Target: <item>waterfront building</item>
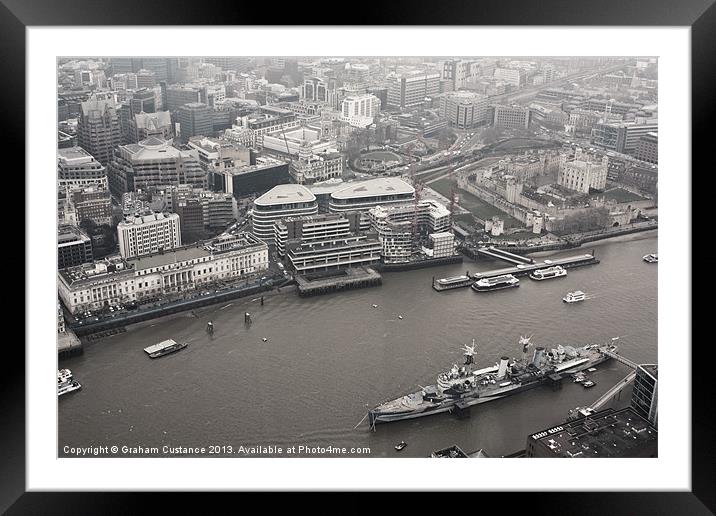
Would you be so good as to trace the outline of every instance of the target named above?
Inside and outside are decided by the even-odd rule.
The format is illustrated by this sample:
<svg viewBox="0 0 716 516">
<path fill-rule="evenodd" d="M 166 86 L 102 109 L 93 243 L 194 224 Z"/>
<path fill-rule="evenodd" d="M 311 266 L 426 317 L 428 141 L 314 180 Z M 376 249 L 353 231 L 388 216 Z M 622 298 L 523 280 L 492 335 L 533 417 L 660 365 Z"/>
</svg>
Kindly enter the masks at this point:
<svg viewBox="0 0 716 516">
<path fill-rule="evenodd" d="M 450 212 L 446 207 L 434 200 L 424 200 L 417 203 L 407 203 L 392 205 L 379 205 L 369 210 L 367 214 L 371 230 L 377 234 L 382 246 L 381 256 L 385 263 L 393 263 L 408 262 L 421 239 L 421 235 L 446 232 L 450 227 Z"/>
<path fill-rule="evenodd" d="M 561 154 L 558 178 L 558 185 L 582 193 L 589 193 L 590 189 L 604 190 L 606 184 L 609 160 L 607 156 L 600 157 L 594 154 L 583 152 L 582 148 L 577 148 L 573 156 L 569 156 L 565 153 Z"/>
<path fill-rule="evenodd" d="M 84 149 L 78 146 L 57 149 L 58 188 L 63 190 L 72 189 L 79 187 L 96 186 L 103 189 L 107 189 L 108 185 L 106 168 Z"/>
<path fill-rule="evenodd" d="M 172 146 L 170 140 L 165 140 L 155 137 L 150 137 L 136 144 L 130 144 L 118 147 L 108 168 L 108 174 L 110 189 L 115 195 L 120 196 L 125 192 L 141 189 L 145 190 L 155 186 L 174 184 L 190 184 L 202 188 L 207 186 L 207 176 L 194 155 L 187 151 L 182 151 Z"/>
<path fill-rule="evenodd" d="M 649 132 L 639 138 L 634 155 L 636 159 L 653 164 L 658 164 L 658 132 Z"/>
<path fill-rule="evenodd" d="M 325 240 L 333 240 L 359 232 L 360 216 L 358 212 L 340 214 L 325 214 L 289 217 L 275 221 L 274 226 L 274 238 L 278 255 L 282 257 L 286 255 L 286 246 L 288 241 L 299 240 L 303 243 L 308 243 Z"/>
<path fill-rule="evenodd" d="M 92 262 L 92 245 L 91 240 L 88 235 L 77 226 L 65 225 L 58 226 L 58 269 L 77 266 L 86 263 Z"/>
<path fill-rule="evenodd" d="M 371 94 L 364 94 L 355 96 L 349 96 L 343 99 L 341 106 L 341 115 L 340 120 L 346 122 L 353 127 L 365 128 L 374 123 L 375 118 L 378 116 L 381 106 L 381 101 L 375 96 Z"/>
<path fill-rule="evenodd" d="M 630 406 L 636 413 L 648 421 L 656 428 L 658 427 L 658 367 L 654 364 L 646 364 L 637 366 Z"/>
<path fill-rule="evenodd" d="M 658 431 L 644 418 L 631 408 L 626 408 L 619 410 L 607 409 L 573 421 L 568 421 L 532 434 L 527 438 L 526 457 L 533 458 L 627 458 L 656 457 L 658 453 Z"/>
<path fill-rule="evenodd" d="M 126 259 L 116 256 L 89 264 L 58 270 L 58 290 L 60 298 L 69 311 L 74 314 L 105 307 L 109 304 L 116 304 L 158 297 L 180 292 L 193 292 L 217 281 L 235 281 L 260 272 L 268 268 L 268 246 L 249 233 L 241 233 L 236 235 L 224 234 L 202 245 L 186 246 L 163 252 Z"/>
<path fill-rule="evenodd" d="M 456 91 L 443 94 L 440 98 L 440 103 L 439 112 L 441 117 L 447 120 L 449 126 L 461 129 L 469 129 L 487 123 L 487 96 L 481 94 L 468 91 Z"/>
<path fill-rule="evenodd" d="M 423 247 L 423 252 L 428 256 L 432 258 L 441 258 L 453 256 L 455 255 L 455 238 L 454 234 L 448 231 L 441 231 L 443 232 L 431 233 L 428 236 L 428 247 Z"/>
<path fill-rule="evenodd" d="M 374 236 L 359 233 L 359 213 L 326 214 L 285 218 L 274 223 L 275 239 L 279 256 L 285 257 L 287 262 L 292 269 L 300 273 L 334 270 L 373 264 L 380 261 L 381 244 Z"/>
<path fill-rule="evenodd" d="M 110 161 L 113 151 L 121 142 L 121 133 L 119 116 L 115 103 L 110 100 L 99 100 L 93 98 L 80 104 L 80 110 L 78 124 L 78 144 L 104 166 Z"/>
<path fill-rule="evenodd" d="M 440 88 L 441 72 L 415 71 L 396 78 L 390 83 L 388 91 L 388 105 L 395 108 L 403 109 L 407 109 L 420 106 L 424 104 L 426 97 L 433 97 L 440 93 Z"/>
<path fill-rule="evenodd" d="M 117 232 L 120 254 L 124 258 L 128 258 L 172 249 L 181 246 L 181 235 L 179 215 L 172 213 L 153 212 L 149 211 L 144 213 L 131 215 L 117 225 Z"/>
<path fill-rule="evenodd" d="M 316 198 L 305 186 L 294 184 L 282 184 L 275 187 L 253 201 L 252 220 L 253 233 L 260 239 L 271 245 L 275 245 L 274 228 L 274 223 L 278 220 L 286 217 L 317 214 L 318 206 Z"/>
<path fill-rule="evenodd" d="M 528 107 L 516 106 L 501 106 L 499 105 L 494 107 L 494 113 L 493 124 L 497 127 L 502 127 L 510 129 L 526 129 L 529 127 L 530 119 L 530 110 Z"/>
</svg>

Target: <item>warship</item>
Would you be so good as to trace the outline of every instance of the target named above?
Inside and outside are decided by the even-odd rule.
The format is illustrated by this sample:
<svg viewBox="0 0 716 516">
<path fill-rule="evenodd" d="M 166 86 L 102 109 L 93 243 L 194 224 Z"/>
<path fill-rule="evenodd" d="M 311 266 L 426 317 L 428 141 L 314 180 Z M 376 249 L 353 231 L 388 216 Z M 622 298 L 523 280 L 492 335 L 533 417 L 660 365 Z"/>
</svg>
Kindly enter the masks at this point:
<svg viewBox="0 0 716 516">
<path fill-rule="evenodd" d="M 577 347 L 559 345 L 555 348 L 548 350 L 541 346 L 534 347 L 533 354 L 528 355 L 531 337 L 521 337 L 519 343 L 522 347 L 522 358 L 503 357 L 495 365 L 474 370 L 476 347 L 474 340 L 472 346 L 463 345 L 464 363 L 460 368 L 456 363 L 448 370 L 437 375 L 437 383 L 379 405 L 368 412 L 369 426 L 374 429 L 375 424 L 415 418 L 461 409 L 501 398 L 539 386 L 548 381 L 556 382 L 576 372 L 583 371 L 612 358 L 618 351 L 616 344 L 617 337 L 604 344 L 593 344 Z"/>
</svg>

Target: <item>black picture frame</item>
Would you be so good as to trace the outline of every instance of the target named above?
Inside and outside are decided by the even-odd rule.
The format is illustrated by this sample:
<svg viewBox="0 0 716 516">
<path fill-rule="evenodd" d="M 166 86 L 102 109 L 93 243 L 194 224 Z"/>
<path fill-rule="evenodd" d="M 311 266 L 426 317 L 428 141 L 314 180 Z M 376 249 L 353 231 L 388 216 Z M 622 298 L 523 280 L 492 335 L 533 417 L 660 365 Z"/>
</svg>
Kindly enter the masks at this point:
<svg viewBox="0 0 716 516">
<path fill-rule="evenodd" d="M 204 1 L 79 0 L 60 2 L 49 0 L 0 0 L 0 61 L 6 128 L 4 141 L 10 148 L 23 149 L 25 142 L 25 104 L 19 101 L 25 97 L 25 30 L 27 26 L 208 25 L 243 25 L 254 19 L 258 25 L 282 25 L 284 20 L 297 25 L 314 25 L 318 23 L 316 13 L 324 13 L 323 24 L 410 25 L 655 26 L 690 26 L 692 38 L 692 156 L 695 162 L 710 163 L 711 135 L 715 111 L 714 80 L 716 73 L 716 0 L 607 0 L 593 1 L 543 0 L 539 1 L 489 0 L 470 3 L 447 0 L 432 3 L 401 0 L 383 4 L 370 3 L 367 9 L 353 9 L 350 16 L 343 16 L 340 4 L 329 2 L 289 7 L 282 17 L 263 3 Z M 692 488 L 691 492 L 547 493 L 513 493 L 506 495 L 515 509 L 529 507 L 530 513 L 576 511 L 580 514 L 713 514 L 716 510 L 716 457 L 713 426 L 708 417 L 714 386 L 710 376 L 708 360 L 697 360 L 697 349 L 692 347 Z M 23 349 L 8 341 L 5 351 L 5 384 L 0 395 L 0 509 L 8 514 L 101 513 L 134 513 L 146 508 L 147 496 L 128 493 L 25 493 L 25 354 Z M 491 501 L 504 500 L 505 493 L 478 493 L 480 506 L 489 507 Z M 186 504 L 186 498 L 161 495 L 165 511 L 173 503 Z M 690 343 L 669 343 L 678 352 L 687 352 Z M 369 506 L 361 504 L 362 512 L 372 512 Z"/>
</svg>

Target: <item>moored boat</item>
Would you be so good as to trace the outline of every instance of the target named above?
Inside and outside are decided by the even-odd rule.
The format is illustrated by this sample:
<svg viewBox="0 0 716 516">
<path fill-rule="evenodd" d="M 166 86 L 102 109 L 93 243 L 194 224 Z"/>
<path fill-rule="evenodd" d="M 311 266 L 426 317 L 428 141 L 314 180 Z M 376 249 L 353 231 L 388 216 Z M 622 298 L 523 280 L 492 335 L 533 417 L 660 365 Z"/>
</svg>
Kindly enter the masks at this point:
<svg viewBox="0 0 716 516">
<path fill-rule="evenodd" d="M 519 285 L 519 279 L 510 274 L 506 274 L 490 278 L 483 278 L 478 280 L 472 284 L 472 288 L 476 291 L 480 292 L 487 291 L 498 290 L 507 288 L 518 287 Z"/>
<path fill-rule="evenodd" d="M 529 276 L 531 279 L 539 281 L 549 279 L 567 276 L 567 270 L 560 266 L 553 266 L 543 269 L 538 269 L 533 271 Z"/>
</svg>

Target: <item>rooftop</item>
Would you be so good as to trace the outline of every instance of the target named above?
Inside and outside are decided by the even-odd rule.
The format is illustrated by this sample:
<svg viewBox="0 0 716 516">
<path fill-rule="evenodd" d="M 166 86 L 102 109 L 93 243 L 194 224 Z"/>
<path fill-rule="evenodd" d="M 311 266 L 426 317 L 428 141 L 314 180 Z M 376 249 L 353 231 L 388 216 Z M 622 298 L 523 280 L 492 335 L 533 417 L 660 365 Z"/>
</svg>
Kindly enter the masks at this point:
<svg viewBox="0 0 716 516">
<path fill-rule="evenodd" d="M 317 199 L 306 187 L 296 184 L 282 184 L 273 188 L 255 200 L 253 204 L 261 206 L 267 206 L 307 202 L 313 202 Z"/>
<path fill-rule="evenodd" d="M 646 420 L 639 416 L 630 408 L 615 411 L 608 409 L 583 418 L 560 425 L 531 435 L 528 440 L 535 441 L 535 446 L 547 447 L 555 457 L 631 457 L 642 456 L 644 445 L 656 444 L 657 432 Z"/>
<path fill-rule="evenodd" d="M 58 160 L 66 163 L 75 164 L 90 162 L 96 161 L 94 157 L 81 147 L 77 146 L 58 149 Z"/>
<path fill-rule="evenodd" d="M 335 199 L 351 199 L 384 196 L 407 194 L 415 194 L 415 189 L 410 185 L 401 179 L 393 177 L 388 177 L 384 178 L 378 178 L 366 181 L 335 191 L 331 196 Z"/>
</svg>

